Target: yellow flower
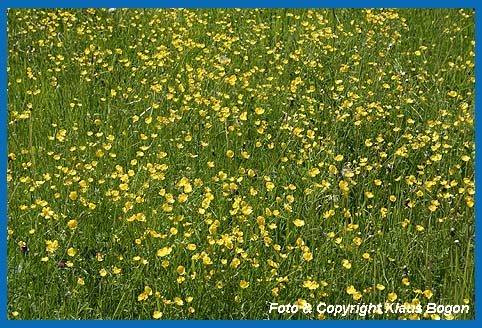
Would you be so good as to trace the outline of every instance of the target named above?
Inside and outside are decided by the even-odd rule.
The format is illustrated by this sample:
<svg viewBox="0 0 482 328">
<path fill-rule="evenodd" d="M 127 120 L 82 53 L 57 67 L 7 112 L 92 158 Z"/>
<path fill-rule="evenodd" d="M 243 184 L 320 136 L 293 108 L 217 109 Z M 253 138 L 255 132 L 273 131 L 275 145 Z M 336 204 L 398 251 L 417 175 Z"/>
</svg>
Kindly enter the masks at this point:
<svg viewBox="0 0 482 328">
<path fill-rule="evenodd" d="M 163 257 L 168 255 L 172 252 L 172 248 L 170 247 L 164 247 L 160 249 L 159 249 L 156 254 L 159 257 Z"/>
<path fill-rule="evenodd" d="M 75 230 L 78 226 L 78 222 L 75 220 L 70 220 L 67 222 L 67 226 L 72 230 Z"/>
<path fill-rule="evenodd" d="M 335 162 L 336 161 L 339 162 L 343 160 L 344 158 L 344 156 L 340 154 L 334 157 Z"/>
<path fill-rule="evenodd" d="M 153 316 L 154 319 L 160 319 L 162 317 L 163 313 L 159 311 L 155 310 L 157 311 L 154 311 Z"/>
<path fill-rule="evenodd" d="M 231 262 L 230 266 L 232 267 L 230 268 L 237 268 L 240 264 L 240 260 L 238 258 L 234 258 Z"/>
<path fill-rule="evenodd" d="M 76 191 L 72 191 L 71 193 L 70 191 L 69 198 L 74 201 L 78 198 L 78 195 Z"/>
<path fill-rule="evenodd" d="M 104 255 L 103 257 L 102 253 L 98 252 L 97 251 L 96 256 L 97 261 L 102 262 L 104 259 Z"/>
<path fill-rule="evenodd" d="M 234 152 L 232 150 L 228 150 L 226 153 L 226 156 L 229 158 L 233 158 L 234 156 Z"/>
<path fill-rule="evenodd" d="M 348 182 L 344 181 L 346 180 L 341 180 L 339 183 L 339 187 L 341 191 L 343 194 L 347 194 L 347 193 L 349 190 L 348 186 Z"/>
<path fill-rule="evenodd" d="M 435 154 L 431 156 L 430 157 L 431 160 L 434 161 L 440 161 L 442 158 L 442 154 L 438 153 Z"/>
<path fill-rule="evenodd" d="M 107 271 L 105 269 L 101 269 L 100 271 L 99 269 L 99 273 L 101 277 L 105 277 L 107 275 Z"/>
<path fill-rule="evenodd" d="M 388 209 L 384 207 L 380 209 L 380 213 L 382 218 L 385 218 L 387 216 L 388 210 Z"/>
<path fill-rule="evenodd" d="M 245 281 L 246 280 L 241 280 L 239 285 L 241 285 L 239 286 L 243 289 L 245 289 L 249 287 L 249 282 Z"/>
<path fill-rule="evenodd" d="M 255 107 L 255 112 L 257 115 L 261 115 L 266 111 L 262 108 L 258 107 L 256 109 Z"/>
<path fill-rule="evenodd" d="M 347 269 L 349 269 L 353 266 L 352 265 L 347 259 L 343 259 L 342 262 L 343 267 Z"/>
<path fill-rule="evenodd" d="M 58 249 L 59 245 L 57 240 L 51 241 L 52 240 L 47 240 L 45 241 L 46 245 L 46 251 L 49 253 L 53 254 Z"/>
<path fill-rule="evenodd" d="M 81 286 L 85 285 L 85 283 L 84 279 L 83 279 L 79 277 L 77 280 L 77 284 Z"/>
<path fill-rule="evenodd" d="M 343 168 L 341 172 L 344 177 L 349 178 L 353 177 L 356 174 L 349 168 Z"/>
<path fill-rule="evenodd" d="M 365 253 L 362 254 L 362 258 L 366 260 L 369 260 L 370 258 L 370 254 L 365 252 Z"/>
<path fill-rule="evenodd" d="M 303 254 L 303 258 L 304 260 L 309 262 L 310 261 L 313 259 L 313 254 L 310 252 L 304 252 Z"/>
<path fill-rule="evenodd" d="M 190 245 L 189 243 L 186 247 L 186 249 L 191 250 L 189 251 L 194 251 L 196 249 L 196 245 L 191 243 Z"/>
<path fill-rule="evenodd" d="M 152 293 L 153 295 L 152 290 L 149 286 L 145 286 L 144 289 L 144 291 L 140 294 L 138 296 L 138 301 L 146 301 L 150 295 L 151 297 Z"/>
<path fill-rule="evenodd" d="M 316 167 L 312 169 L 309 172 L 310 177 L 314 177 L 320 173 L 320 170 Z"/>
<path fill-rule="evenodd" d="M 308 289 L 311 290 L 315 290 L 319 288 L 319 284 L 315 281 L 307 280 L 303 282 L 303 287 Z"/>
<path fill-rule="evenodd" d="M 338 172 L 338 168 L 337 170 L 336 166 L 332 165 L 330 165 L 328 169 L 330 174 L 337 174 Z"/>
<path fill-rule="evenodd" d="M 77 251 L 73 248 L 71 247 L 67 250 L 67 254 L 72 257 L 75 256 L 76 252 Z"/>
<path fill-rule="evenodd" d="M 377 284 L 376 287 L 377 289 L 381 291 L 385 289 L 385 286 L 381 284 Z"/>
<path fill-rule="evenodd" d="M 433 295 L 432 291 L 427 289 L 428 290 L 424 290 L 423 293 L 424 295 L 427 299 L 431 299 Z"/>
<path fill-rule="evenodd" d="M 397 294 L 394 292 L 392 292 L 388 294 L 388 300 L 392 302 L 396 300 L 397 298 Z"/>
<path fill-rule="evenodd" d="M 347 287 L 346 290 L 347 294 L 351 295 L 355 293 L 356 291 L 355 287 L 352 285 L 351 285 Z"/>
<path fill-rule="evenodd" d="M 185 267 L 183 266 L 178 266 L 176 270 L 176 272 L 180 275 L 184 275 L 185 273 Z"/>
<path fill-rule="evenodd" d="M 179 306 L 185 305 L 184 304 L 184 303 L 182 299 L 178 297 L 174 297 L 174 304 L 175 304 Z"/>
<path fill-rule="evenodd" d="M 207 254 L 202 257 L 203 264 L 208 265 L 212 264 L 213 263 L 210 257 Z"/>
<path fill-rule="evenodd" d="M 295 219 L 293 222 L 294 225 L 298 227 L 301 227 L 305 225 L 305 222 L 304 221 L 299 219 Z"/>
<path fill-rule="evenodd" d="M 191 193 L 193 189 L 192 190 L 192 186 L 189 182 L 185 184 L 183 188 L 183 192 L 186 194 L 187 194 Z"/>
<path fill-rule="evenodd" d="M 299 308 L 303 308 L 308 302 L 304 299 L 299 298 L 296 302 L 293 303 L 299 307 Z"/>
<path fill-rule="evenodd" d="M 269 192 L 273 190 L 275 187 L 274 183 L 270 182 L 272 181 L 267 181 L 265 185 L 266 185 L 267 192 L 268 190 Z"/>
</svg>

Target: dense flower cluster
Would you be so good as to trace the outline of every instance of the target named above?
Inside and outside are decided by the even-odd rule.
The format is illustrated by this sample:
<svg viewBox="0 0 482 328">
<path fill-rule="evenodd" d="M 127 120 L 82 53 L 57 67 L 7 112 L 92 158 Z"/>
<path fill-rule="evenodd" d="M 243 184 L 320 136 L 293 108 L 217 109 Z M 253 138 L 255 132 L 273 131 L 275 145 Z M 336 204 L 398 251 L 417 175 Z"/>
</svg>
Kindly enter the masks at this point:
<svg viewBox="0 0 482 328">
<path fill-rule="evenodd" d="M 415 305 L 440 300 L 469 305 L 474 299 L 474 10 L 346 10 L 233 9 L 228 10 L 146 9 L 110 9 L 39 9 L 8 10 L 8 311 L 11 318 L 212 319 L 267 318 L 266 302 L 306 304 L 320 302 L 348 304 L 398 302 Z M 454 315 L 396 314 L 386 318 L 454 318 Z"/>
</svg>

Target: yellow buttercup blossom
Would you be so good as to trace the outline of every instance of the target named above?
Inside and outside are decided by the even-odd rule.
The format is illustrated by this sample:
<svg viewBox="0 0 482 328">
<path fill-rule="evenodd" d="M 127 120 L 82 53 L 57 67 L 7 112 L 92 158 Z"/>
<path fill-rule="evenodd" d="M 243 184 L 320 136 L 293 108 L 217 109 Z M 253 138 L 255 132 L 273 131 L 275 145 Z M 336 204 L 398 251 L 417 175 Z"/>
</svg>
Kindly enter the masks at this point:
<svg viewBox="0 0 482 328">
<path fill-rule="evenodd" d="M 351 285 L 346 288 L 346 292 L 350 295 L 354 294 L 356 291 L 355 287 L 352 285 Z"/>
<path fill-rule="evenodd" d="M 267 191 L 271 191 L 275 188 L 275 184 L 273 182 L 269 181 L 268 180 L 265 184 Z"/>
<path fill-rule="evenodd" d="M 265 111 L 263 108 L 259 107 L 255 108 L 255 113 L 258 115 L 262 115 Z"/>
<path fill-rule="evenodd" d="M 294 225 L 298 227 L 301 227 L 305 225 L 305 224 L 304 220 L 299 219 L 295 219 L 293 222 Z"/>
<path fill-rule="evenodd" d="M 315 290 L 319 288 L 319 283 L 318 283 L 315 281 L 309 280 L 307 280 L 303 282 L 303 287 L 308 289 L 311 290 Z"/>
<path fill-rule="evenodd" d="M 313 259 L 313 254 L 310 252 L 304 252 L 303 254 L 303 258 L 304 260 L 309 262 L 310 261 Z"/>
<path fill-rule="evenodd" d="M 172 252 L 172 248 L 170 247 L 164 247 L 160 249 L 159 248 L 156 254 L 159 257 L 163 257 L 168 255 Z"/>
<path fill-rule="evenodd" d="M 238 258 L 234 258 L 231 262 L 230 266 L 232 267 L 230 268 L 237 268 L 240 264 L 241 263 L 239 259 Z"/>
<path fill-rule="evenodd" d="M 187 249 L 191 251 L 195 250 L 196 249 L 196 245 L 191 243 L 187 245 L 186 248 Z"/>
<path fill-rule="evenodd" d="M 343 267 L 346 269 L 351 269 L 352 265 L 349 260 L 345 259 L 343 259 L 342 262 Z"/>
<path fill-rule="evenodd" d="M 365 197 L 369 199 L 373 198 L 374 196 L 374 194 L 372 192 L 368 191 L 365 192 Z"/>
<path fill-rule="evenodd" d="M 75 256 L 76 252 L 77 251 L 73 248 L 71 247 L 67 250 L 67 254 L 72 257 Z"/>
<path fill-rule="evenodd" d="M 340 154 L 334 157 L 335 162 L 336 161 L 339 162 L 343 160 L 344 158 L 344 156 Z"/>
<path fill-rule="evenodd" d="M 155 310 L 152 316 L 155 319 L 161 319 L 161 318 L 163 315 L 163 313 L 159 311 L 156 310 L 156 312 Z"/>
<path fill-rule="evenodd" d="M 248 288 L 250 284 L 248 284 L 250 283 L 244 280 L 241 280 L 239 284 L 242 289 L 244 289 Z"/>
<path fill-rule="evenodd" d="M 387 295 L 389 301 L 392 302 L 396 300 L 397 298 L 397 294 L 394 292 L 392 292 Z"/>
<path fill-rule="evenodd" d="M 46 251 L 49 253 L 53 254 L 59 248 L 59 244 L 57 240 L 51 241 L 52 240 L 47 240 L 45 241 L 46 247 Z"/>
<path fill-rule="evenodd" d="M 70 220 L 67 223 L 67 227 L 68 225 L 69 229 L 73 230 L 77 229 L 78 225 L 78 222 L 75 220 Z"/>
<path fill-rule="evenodd" d="M 76 191 L 72 191 L 71 193 L 70 191 L 69 198 L 74 201 L 78 198 L 78 195 Z"/>
<path fill-rule="evenodd" d="M 424 296 L 428 299 L 431 299 L 433 295 L 433 292 L 432 291 L 427 289 L 428 290 L 424 290 L 423 292 Z"/>
<path fill-rule="evenodd" d="M 185 272 L 185 267 L 183 266 L 178 266 L 176 270 L 176 272 L 180 275 L 184 275 L 186 271 Z"/>
</svg>

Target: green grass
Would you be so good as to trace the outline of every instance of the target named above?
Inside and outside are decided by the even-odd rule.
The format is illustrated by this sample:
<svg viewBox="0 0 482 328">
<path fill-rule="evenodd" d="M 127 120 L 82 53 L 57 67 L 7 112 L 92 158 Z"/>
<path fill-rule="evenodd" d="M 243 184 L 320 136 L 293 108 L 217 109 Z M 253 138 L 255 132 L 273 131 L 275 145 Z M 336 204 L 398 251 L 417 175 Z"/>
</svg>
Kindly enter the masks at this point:
<svg viewBox="0 0 482 328">
<path fill-rule="evenodd" d="M 329 314 L 269 314 L 269 303 L 350 305 L 395 303 L 423 307 L 421 313 L 347 314 L 347 319 L 474 319 L 474 11 L 465 9 L 403 10 L 304 9 L 224 10 L 86 10 L 21 9 L 8 11 L 8 319 L 292 319 L 341 318 Z M 426 314 L 427 303 L 469 305 L 470 313 Z"/>
</svg>

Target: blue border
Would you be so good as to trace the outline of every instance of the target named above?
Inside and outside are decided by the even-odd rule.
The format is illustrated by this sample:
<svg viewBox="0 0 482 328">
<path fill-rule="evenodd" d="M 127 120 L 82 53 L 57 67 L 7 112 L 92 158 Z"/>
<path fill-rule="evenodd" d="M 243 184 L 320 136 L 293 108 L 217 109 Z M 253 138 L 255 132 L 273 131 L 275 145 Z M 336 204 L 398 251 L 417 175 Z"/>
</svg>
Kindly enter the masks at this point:
<svg viewBox="0 0 482 328">
<path fill-rule="evenodd" d="M 482 21 L 480 6 L 476 10 L 475 23 L 476 29 L 475 33 L 476 47 L 475 51 L 476 55 L 475 62 L 476 63 L 475 70 L 476 79 L 475 102 L 475 113 L 474 117 L 475 131 L 475 177 L 475 188 L 476 192 L 475 197 L 475 234 L 476 238 L 475 251 L 475 296 L 480 295 L 480 270 L 478 270 L 478 264 L 480 264 L 481 252 L 481 248 L 479 239 L 477 233 L 481 218 L 482 212 L 482 208 L 480 205 L 480 193 L 482 190 L 479 185 L 482 175 L 478 166 L 482 158 L 482 156 L 478 150 L 477 145 L 480 145 L 482 141 L 482 132 L 477 128 L 480 124 L 480 110 L 479 101 L 481 98 L 480 83 L 478 82 L 482 77 L 482 71 L 478 64 L 480 56 L 482 37 L 481 38 L 482 26 L 481 27 Z M 480 317 L 482 306 L 479 301 L 475 303 L 476 319 Z"/>
<path fill-rule="evenodd" d="M 480 0 L 436 1 L 367 0 L 323 1 L 308 0 L 300 2 L 281 0 L 282 1 L 268 0 L 222 1 L 218 0 L 202 1 L 176 0 L 160 1 L 149 0 L 125 1 L 109 1 L 87 0 L 69 3 L 65 1 L 55 0 L 38 1 L 30 0 L 3 0 L 0 4 L 0 57 L 1 61 L 0 72 L 0 129 L 0 176 L 2 176 L 0 184 L 0 212 L 1 224 L 0 228 L 6 238 L 7 197 L 6 171 L 7 157 L 7 100 L 6 96 L 7 84 L 6 66 L 7 62 L 6 8 L 41 7 L 51 8 L 58 7 L 102 7 L 106 8 L 113 7 L 157 7 L 172 8 L 176 7 L 189 8 L 199 7 L 208 8 L 219 8 L 236 7 L 241 8 L 270 7 L 311 8 L 315 7 L 350 8 L 382 7 L 391 8 L 476 8 L 476 80 L 482 82 L 482 72 L 478 65 L 478 60 L 481 49 L 482 18 L 478 8 L 482 8 Z M 0 285 L 0 303 L 4 305 L 0 307 L 0 323 L 7 325 L 63 325 L 67 324 L 77 326 L 88 324 L 99 325 L 105 325 L 105 321 L 71 321 L 67 323 L 62 321 L 25 321 L 7 320 L 6 305 L 7 300 L 6 279 L 2 279 Z M 227 325 L 244 326 L 245 322 L 237 321 L 224 321 L 165 321 L 159 322 L 147 321 L 140 324 L 173 326 L 184 325 L 208 325 L 212 327 L 226 327 Z M 479 203 L 481 190 L 479 186 L 482 174 L 477 167 L 482 158 L 477 148 L 475 154 L 475 187 L 476 191 L 475 202 L 476 229 L 479 223 L 482 212 L 482 207 Z M 387 325 L 386 321 L 341 321 L 304 321 L 300 324 L 312 326 L 330 324 L 341 325 L 373 325 Z M 482 143 L 482 132 L 478 131 L 480 121 L 478 101 L 480 97 L 480 88 L 476 82 L 475 145 Z M 298 323 L 289 321 L 252 321 L 256 325 L 262 325 L 286 327 Z M 476 245 L 476 295 L 479 295 L 480 270 L 477 270 L 481 252 L 480 241 Z M 479 320 L 482 307 L 476 296 L 475 305 L 476 321 L 453 322 L 452 324 L 466 324 L 475 325 Z M 0 275 L 6 278 L 6 247 L 1 247 Z M 125 325 L 138 324 L 130 321 L 109 321 L 108 324 L 117 325 Z M 404 321 L 393 321 L 387 324 L 404 325 Z M 427 324 L 450 324 L 449 322 L 429 323 Z M 417 325 L 415 321 L 410 323 Z"/>
<path fill-rule="evenodd" d="M 7 74 L 6 70 L 7 60 L 7 47 L 6 10 L 2 8 L 0 10 L 0 56 L 1 60 L 0 79 L 0 135 L 0 152 L 0 175 L 2 178 L 0 184 L 0 208 L 1 228 L 2 234 L 4 237 L 4 247 L 1 247 L 1 258 L 5 260 L 0 263 L 0 277 L 6 277 L 6 236 L 7 201 L 7 187 L 6 183 L 7 157 L 7 103 L 6 99 L 7 81 Z M 1 320 L 5 320 L 6 316 L 6 302 L 7 302 L 6 278 L 1 280 L 1 285 L 2 292 L 0 297 L 1 303 L 5 305 L 0 308 L 0 316 Z"/>
<path fill-rule="evenodd" d="M 200 7 L 207 8 L 232 8 L 281 7 L 312 8 L 316 7 L 351 8 L 381 7 L 386 8 L 436 8 L 473 8 L 478 7 L 477 0 L 440 1 L 428 0 L 409 0 L 405 1 L 397 0 L 355 0 L 333 1 L 313 0 L 295 1 L 281 0 L 277 1 L 273 0 L 250 0 L 240 1 L 218 0 L 201 1 L 183 0 L 171 0 L 165 1 L 145 0 L 129 1 L 125 0 L 115 1 L 107 1 L 85 0 L 70 3 L 65 1 L 55 0 L 33 1 L 35 0 L 3 0 L 2 8 L 43 7 L 49 8 L 58 7 L 81 7 L 85 8 L 94 7 L 103 7 L 107 8 L 112 7 L 123 8 L 134 7 L 139 8 L 143 7 L 160 8 L 175 8 L 173 7 L 188 8 Z"/>
</svg>

